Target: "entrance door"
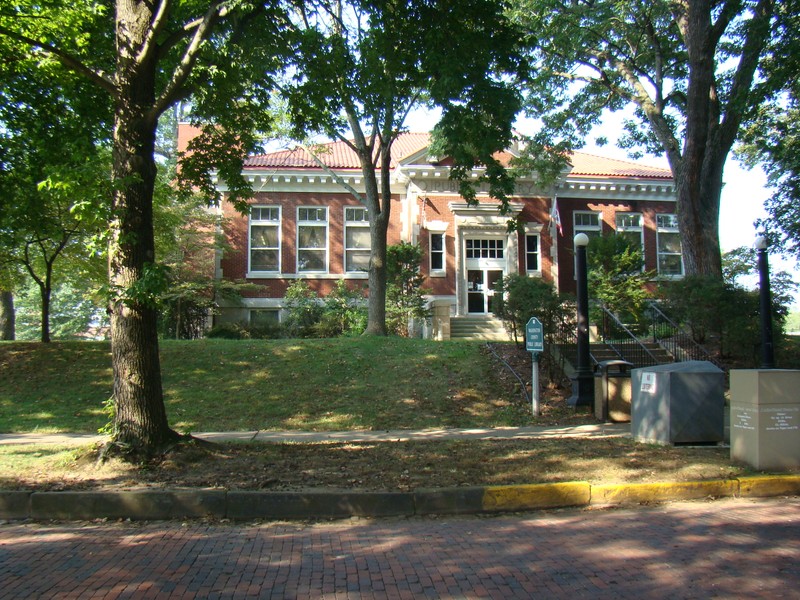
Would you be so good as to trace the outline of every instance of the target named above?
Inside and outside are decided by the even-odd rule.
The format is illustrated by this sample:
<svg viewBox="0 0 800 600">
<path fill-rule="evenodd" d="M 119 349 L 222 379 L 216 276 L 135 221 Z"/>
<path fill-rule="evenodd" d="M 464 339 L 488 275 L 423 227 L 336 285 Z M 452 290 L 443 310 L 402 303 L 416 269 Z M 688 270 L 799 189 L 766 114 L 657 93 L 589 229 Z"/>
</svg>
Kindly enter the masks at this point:
<svg viewBox="0 0 800 600">
<path fill-rule="evenodd" d="M 472 314 L 483 314 L 492 313 L 494 308 L 493 303 L 494 294 L 497 284 L 502 277 L 504 271 L 497 269 L 469 269 L 467 273 L 467 304 L 468 312 Z"/>
</svg>

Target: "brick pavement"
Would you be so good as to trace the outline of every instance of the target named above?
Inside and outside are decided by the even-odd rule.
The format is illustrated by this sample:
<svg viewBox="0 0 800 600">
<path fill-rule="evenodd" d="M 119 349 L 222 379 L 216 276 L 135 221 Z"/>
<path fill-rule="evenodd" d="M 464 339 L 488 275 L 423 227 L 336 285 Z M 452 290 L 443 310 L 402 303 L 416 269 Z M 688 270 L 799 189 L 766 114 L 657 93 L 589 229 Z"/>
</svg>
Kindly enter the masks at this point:
<svg viewBox="0 0 800 600">
<path fill-rule="evenodd" d="M 328 523 L 225 524 L 203 522 L 6 524 L 0 526 L 0 598 L 547 598 L 558 597 L 625 598 L 800 598 L 800 498 L 784 499 L 732 499 L 709 502 L 681 502 L 635 509 L 565 511 L 483 518 L 352 520 Z"/>
</svg>

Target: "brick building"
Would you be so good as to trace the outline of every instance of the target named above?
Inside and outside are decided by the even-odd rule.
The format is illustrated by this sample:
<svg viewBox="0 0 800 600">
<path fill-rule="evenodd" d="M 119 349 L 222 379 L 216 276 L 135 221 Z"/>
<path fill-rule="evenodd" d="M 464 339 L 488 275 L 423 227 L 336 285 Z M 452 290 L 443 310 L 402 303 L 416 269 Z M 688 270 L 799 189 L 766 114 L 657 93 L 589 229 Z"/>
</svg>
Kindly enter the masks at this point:
<svg viewBox="0 0 800 600">
<path fill-rule="evenodd" d="M 406 133 L 395 142 L 390 176 L 393 198 L 388 244 L 403 240 L 421 245 L 425 257 L 422 269 L 431 304 L 439 318 L 467 316 L 490 318 L 495 284 L 503 274 L 522 273 L 552 282 L 560 291 L 575 291 L 572 239 L 578 231 L 593 236 L 612 231 L 630 238 L 643 247 L 646 266 L 665 278 L 682 277 L 683 267 L 675 211 L 675 186 L 669 170 L 577 152 L 556 184 L 544 189 L 533 176 L 519 178 L 510 208 L 524 222 L 524 232 L 507 232 L 507 217 L 499 215 L 496 204 L 483 189 L 476 205 L 469 205 L 458 193 L 446 163 L 428 155 L 429 134 Z M 303 279 L 323 297 L 341 279 L 366 286 L 369 249 L 367 210 L 337 182 L 330 172 L 363 193 L 362 175 L 357 158 L 344 143 L 330 143 L 318 156 L 327 165 L 325 170 L 302 148 L 249 157 L 244 168 L 255 193 L 249 217 L 238 214 L 225 202 L 220 209 L 227 220 L 225 231 L 231 247 L 218 261 L 218 277 L 244 280 L 261 286 L 257 292 L 250 293 L 242 305 L 223 305 L 219 321 L 257 322 L 279 319 L 286 289 L 294 280 Z M 431 334 L 443 339 L 449 336 L 449 326 L 435 323 Z"/>
</svg>

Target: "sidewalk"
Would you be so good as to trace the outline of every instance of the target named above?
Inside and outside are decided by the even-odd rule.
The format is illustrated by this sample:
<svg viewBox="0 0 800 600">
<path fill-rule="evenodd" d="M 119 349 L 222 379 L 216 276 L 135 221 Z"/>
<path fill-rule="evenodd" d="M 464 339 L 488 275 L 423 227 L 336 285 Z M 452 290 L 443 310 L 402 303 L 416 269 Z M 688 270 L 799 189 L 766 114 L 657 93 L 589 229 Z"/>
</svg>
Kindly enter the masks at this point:
<svg viewBox="0 0 800 600">
<path fill-rule="evenodd" d="M 625 437 L 630 435 L 630 423 L 599 423 L 569 427 L 551 427 L 543 426 L 455 429 L 442 428 L 419 430 L 357 431 L 314 432 L 261 430 L 238 432 L 212 432 L 192 433 L 195 437 L 214 442 L 232 441 L 274 443 L 363 442 L 398 442 L 419 440 L 466 439 L 529 439 L 579 437 Z M 79 445 L 102 441 L 106 438 L 100 435 L 59 433 L 53 434 L 25 433 L 21 434 L 0 434 L 0 445 L 13 444 L 46 444 Z"/>
<path fill-rule="evenodd" d="M 209 518 L 241 521 L 257 519 L 280 520 L 338 519 L 356 517 L 402 517 L 436 515 L 459 515 L 532 511 L 553 508 L 649 504 L 682 500 L 786 496 L 800 496 L 800 475 L 775 475 L 704 481 L 615 484 L 596 484 L 585 480 L 559 483 L 419 489 L 408 492 L 370 492 L 330 489 L 317 489 L 295 492 L 241 491 L 221 488 L 187 489 L 152 488 L 111 491 L 0 491 L 0 519 L 69 520 L 120 519 L 159 520 L 181 518 Z M 473 439 L 528 439 L 630 437 L 630 424 L 599 424 L 568 427 L 510 427 L 504 428 L 318 432 L 280 431 L 210 432 L 193 434 L 205 440 L 274 443 L 368 442 L 396 442 L 412 440 Z M 103 436 L 87 434 L 0 434 L 0 444 L 85 444 L 104 440 Z"/>
</svg>

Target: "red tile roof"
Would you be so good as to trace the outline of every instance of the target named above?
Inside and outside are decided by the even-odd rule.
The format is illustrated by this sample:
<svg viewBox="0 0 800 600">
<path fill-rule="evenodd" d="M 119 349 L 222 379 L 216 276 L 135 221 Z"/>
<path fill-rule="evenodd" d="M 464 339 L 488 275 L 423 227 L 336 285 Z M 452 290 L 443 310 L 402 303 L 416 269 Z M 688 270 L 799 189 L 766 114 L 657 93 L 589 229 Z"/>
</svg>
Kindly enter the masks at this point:
<svg viewBox="0 0 800 600">
<path fill-rule="evenodd" d="M 244 168 L 315 168 L 319 167 L 308 151 L 298 146 L 293 149 L 252 156 L 245 160 Z M 337 141 L 320 145 L 316 154 L 327 166 L 333 169 L 360 169 L 361 166 L 357 155 L 345 142 Z M 429 133 L 402 133 L 392 145 L 392 167 L 394 168 L 399 160 L 425 148 L 429 142 Z"/>
<path fill-rule="evenodd" d="M 609 158 L 582 152 L 574 152 L 571 161 L 573 167 L 569 175 L 591 177 L 624 177 L 670 179 L 672 175 L 669 169 L 644 165 L 636 162 Z M 300 146 L 290 150 L 283 150 L 249 157 L 244 161 L 245 168 L 302 169 L 319 167 L 309 153 Z M 317 156 L 331 169 L 361 169 L 357 155 L 346 143 L 339 141 L 322 144 Z M 393 144 L 392 167 L 397 166 L 398 162 L 425 148 L 429 142 L 429 133 L 402 133 Z M 502 157 L 510 157 L 509 153 L 501 153 Z"/>
</svg>

